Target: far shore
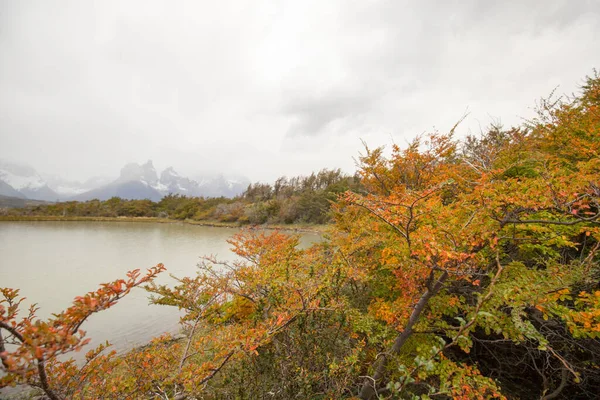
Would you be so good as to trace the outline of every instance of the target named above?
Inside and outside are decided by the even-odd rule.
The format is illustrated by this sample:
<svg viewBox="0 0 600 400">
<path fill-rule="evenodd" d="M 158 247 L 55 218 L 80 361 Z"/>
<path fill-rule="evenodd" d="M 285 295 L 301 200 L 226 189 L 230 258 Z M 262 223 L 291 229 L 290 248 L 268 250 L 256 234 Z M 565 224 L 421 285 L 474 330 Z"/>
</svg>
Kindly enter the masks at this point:
<svg viewBox="0 0 600 400">
<path fill-rule="evenodd" d="M 41 222 L 48 221 L 68 221 L 91 222 L 127 222 L 150 223 L 180 223 L 203 226 L 231 228 L 254 228 L 298 232 L 315 233 L 319 234 L 324 232 L 328 229 L 329 225 L 306 224 L 294 224 L 286 225 L 272 224 L 250 225 L 241 225 L 236 223 L 208 220 L 204 221 L 190 220 L 192 219 L 181 220 L 153 217 L 116 217 L 72 216 L 31 216 L 9 215 L 0 215 L 0 222 L 5 221 L 37 221 Z"/>
</svg>

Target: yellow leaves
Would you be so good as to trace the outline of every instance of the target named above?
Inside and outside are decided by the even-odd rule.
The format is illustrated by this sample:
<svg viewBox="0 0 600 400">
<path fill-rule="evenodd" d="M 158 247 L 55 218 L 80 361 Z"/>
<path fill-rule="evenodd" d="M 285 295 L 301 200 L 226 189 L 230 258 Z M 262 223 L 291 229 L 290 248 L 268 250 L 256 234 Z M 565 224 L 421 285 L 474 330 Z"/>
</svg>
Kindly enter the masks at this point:
<svg viewBox="0 0 600 400">
<path fill-rule="evenodd" d="M 570 290 L 569 288 L 563 288 L 561 289 L 550 293 L 546 296 L 545 300 L 551 302 L 562 301 L 571 299 Z"/>
<path fill-rule="evenodd" d="M 387 247 L 382 250 L 382 251 L 381 255 L 382 263 L 388 265 L 394 265 L 398 264 L 399 260 L 399 259 L 400 258 L 396 257 L 394 249 L 390 248 L 391 247 Z"/>
<path fill-rule="evenodd" d="M 255 304 L 248 299 L 240 296 L 236 296 L 228 305 L 227 310 L 225 316 L 223 320 L 226 321 L 231 318 L 235 318 L 237 320 L 243 320 L 248 318 L 255 312 L 256 308 Z"/>
<path fill-rule="evenodd" d="M 376 299 L 369 305 L 369 313 L 373 315 L 376 318 L 383 321 L 396 329 L 401 330 L 403 325 L 410 315 L 412 307 L 412 300 L 401 297 L 393 301 L 386 301 L 382 299 Z"/>
<path fill-rule="evenodd" d="M 569 311 L 565 318 L 569 327 L 569 328 L 574 335 L 594 338 L 596 337 L 600 337 L 600 291 L 596 291 L 593 293 L 589 293 L 581 291 L 575 301 L 575 309 Z"/>
<path fill-rule="evenodd" d="M 397 321 L 397 316 L 391 307 L 389 303 L 386 302 L 381 299 L 377 299 L 374 303 L 370 305 L 369 310 L 370 308 L 370 313 L 374 315 L 378 319 L 382 320 L 391 325 L 395 325 Z"/>
</svg>

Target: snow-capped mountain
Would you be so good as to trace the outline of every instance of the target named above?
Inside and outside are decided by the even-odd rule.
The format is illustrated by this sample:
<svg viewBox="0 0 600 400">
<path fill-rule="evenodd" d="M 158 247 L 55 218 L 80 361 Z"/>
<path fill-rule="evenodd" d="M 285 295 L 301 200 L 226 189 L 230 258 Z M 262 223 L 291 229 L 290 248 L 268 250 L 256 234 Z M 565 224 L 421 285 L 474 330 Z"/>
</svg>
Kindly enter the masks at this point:
<svg viewBox="0 0 600 400">
<path fill-rule="evenodd" d="M 84 182 L 67 180 L 55 175 L 51 175 L 41 174 L 41 175 L 49 187 L 53 189 L 59 196 L 60 200 L 68 199 L 72 197 L 86 192 L 107 184 L 113 180 L 105 177 L 95 177 L 88 179 Z"/>
<path fill-rule="evenodd" d="M 177 173 L 171 166 L 161 172 L 160 178 L 151 160 L 143 164 L 131 163 L 127 164 L 121 169 L 119 177 L 115 180 L 99 177 L 91 178 L 84 182 L 66 180 L 58 176 L 40 174 L 29 166 L 0 161 L 0 195 L 22 198 L 51 201 L 73 200 L 84 201 L 94 199 L 106 200 L 112 197 L 119 197 L 129 199 L 148 199 L 156 201 L 169 194 L 176 194 L 188 196 L 217 197 L 233 197 L 242 193 L 248 186 L 249 180 L 243 177 L 227 178 L 222 175 L 204 175 L 195 180 L 184 177 Z"/>
<path fill-rule="evenodd" d="M 162 191 L 167 193 L 179 194 L 191 196 L 198 195 L 200 187 L 197 182 L 181 176 L 171 167 L 167 167 L 161 174 L 159 182 L 160 182 Z"/>
<path fill-rule="evenodd" d="M 151 159 L 144 164 L 130 163 L 126 165 L 121 169 L 119 178 L 116 180 L 121 182 L 138 181 L 144 182 L 150 186 L 155 186 L 158 182 L 158 176 Z"/>
<path fill-rule="evenodd" d="M 50 188 L 45 180 L 31 167 L 24 165 L 0 161 L 0 180 L 3 184 L 0 187 L 0 194 L 15 197 L 23 197 L 31 199 L 51 201 L 56 201 L 60 196 L 54 190 Z M 20 196 L 17 196 L 13 191 L 19 192 Z"/>
<path fill-rule="evenodd" d="M 72 199 L 79 200 L 88 200 L 96 198 L 102 201 L 115 196 L 130 199 L 148 199 L 156 201 L 169 194 L 176 194 L 188 196 L 217 197 L 223 196 L 232 197 L 241 194 L 247 187 L 250 181 L 245 178 L 227 179 L 222 175 L 206 176 L 197 181 L 182 176 L 175 171 L 173 167 L 169 167 L 162 171 L 159 177 L 153 164 L 151 160 L 143 164 L 131 163 L 124 166 L 121 170 L 119 178 L 108 184 L 93 190 L 77 195 Z"/>
<path fill-rule="evenodd" d="M 234 197 L 243 193 L 247 188 L 251 181 L 245 177 L 239 176 L 225 176 L 221 174 L 207 174 L 196 177 L 200 190 L 201 196 L 208 197 L 218 197 L 222 196 L 227 197 Z"/>
<path fill-rule="evenodd" d="M 73 197 L 73 200 L 84 201 L 93 199 L 106 200 L 113 197 L 119 197 L 127 199 L 149 199 L 153 201 L 159 201 L 164 195 L 157 189 L 160 188 L 156 171 L 151 161 L 142 165 L 135 163 L 130 163 L 126 165 L 121 169 L 119 178 L 107 184 Z"/>
<path fill-rule="evenodd" d="M 0 196 L 4 196 L 20 198 L 24 199 L 25 197 L 23 194 L 18 191 L 8 184 L 0 180 Z"/>
</svg>

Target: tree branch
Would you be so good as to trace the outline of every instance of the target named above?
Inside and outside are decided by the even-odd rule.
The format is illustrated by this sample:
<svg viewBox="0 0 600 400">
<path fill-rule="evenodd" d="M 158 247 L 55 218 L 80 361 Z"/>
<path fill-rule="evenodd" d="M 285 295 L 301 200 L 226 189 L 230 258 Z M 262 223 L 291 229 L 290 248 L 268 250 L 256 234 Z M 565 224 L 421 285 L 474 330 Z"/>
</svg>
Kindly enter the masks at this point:
<svg viewBox="0 0 600 400">
<path fill-rule="evenodd" d="M 566 368 L 562 368 L 561 375 L 561 382 L 559 386 L 551 393 L 542 397 L 541 400 L 550 400 L 555 398 L 558 397 L 565 387 L 567 383 L 568 373 L 567 369 Z"/>
<path fill-rule="evenodd" d="M 369 400 L 373 398 L 376 394 L 376 385 L 380 382 L 384 375 L 387 362 L 388 356 L 398 354 L 407 340 L 413 332 L 413 327 L 419 319 L 421 314 L 432 297 L 440 291 L 449 274 L 445 270 L 438 279 L 431 289 L 426 289 L 414 308 L 404 329 L 401 334 L 397 336 L 392 348 L 387 353 L 383 353 L 377 360 L 374 366 L 375 372 L 372 377 L 365 379 L 359 395 L 360 399 Z"/>
<path fill-rule="evenodd" d="M 231 351 L 224 359 L 221 363 L 217 368 L 212 369 L 211 373 L 200 381 L 199 383 L 200 385 L 204 384 L 214 377 L 225 365 L 229 360 L 235 353 L 235 351 Z"/>
</svg>

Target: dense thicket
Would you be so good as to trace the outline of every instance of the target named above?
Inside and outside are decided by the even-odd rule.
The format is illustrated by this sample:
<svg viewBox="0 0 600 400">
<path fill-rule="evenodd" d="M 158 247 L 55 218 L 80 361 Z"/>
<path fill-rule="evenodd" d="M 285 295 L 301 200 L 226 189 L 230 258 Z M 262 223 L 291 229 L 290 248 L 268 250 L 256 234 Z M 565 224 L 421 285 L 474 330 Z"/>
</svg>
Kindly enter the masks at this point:
<svg viewBox="0 0 600 400">
<path fill-rule="evenodd" d="M 360 159 L 361 192 L 346 191 L 334 205 L 334 224 L 326 241 L 299 250 L 297 237 L 251 230 L 237 235 L 230 241 L 238 258 L 231 263 L 205 257 L 195 277 L 177 279 L 174 286 L 153 284 L 150 279 L 163 268 L 159 265 L 144 278 L 134 271 L 127 279 L 103 285 L 100 290 L 77 299 L 71 308 L 47 321 L 36 320 L 34 312 L 17 319 L 18 293 L 4 288 L 0 322 L 5 338 L 18 346 L 18 351 L 1 353 L 7 382 L 23 382 L 40 387 L 53 399 L 80 398 L 328 399 L 332 398 L 391 399 L 593 399 L 600 391 L 600 76 L 588 78 L 579 97 L 542 103 L 538 117 L 525 127 L 510 129 L 494 127 L 479 136 L 457 141 L 451 134 L 435 133 L 418 138 L 405 148 L 394 146 L 389 156 L 381 149 L 367 149 Z M 109 307 L 131 289 L 146 282 L 154 303 L 183 309 L 184 340 L 158 339 L 121 357 L 92 351 L 84 367 L 57 361 L 56 356 L 82 345 L 77 330 L 89 315 Z M 265 203 L 274 199 L 274 188 L 253 186 L 248 195 Z"/>
<path fill-rule="evenodd" d="M 201 198 L 170 194 L 157 202 L 149 200 L 128 200 L 115 197 L 105 201 L 95 200 L 80 202 L 75 201 L 36 205 L 27 207 L 0 210 L 3 215 L 11 215 L 73 217 L 159 217 L 179 220 L 210 221 L 217 221 L 244 224 L 284 224 L 301 223 L 322 224 L 328 222 L 331 217 L 329 212 L 331 204 L 339 194 L 347 190 L 360 191 L 358 178 L 344 174 L 339 170 L 329 170 L 325 169 L 315 174 L 290 178 L 282 177 L 276 180 L 273 185 L 262 183 L 251 184 L 241 196 L 233 199 L 223 198 Z"/>
</svg>

